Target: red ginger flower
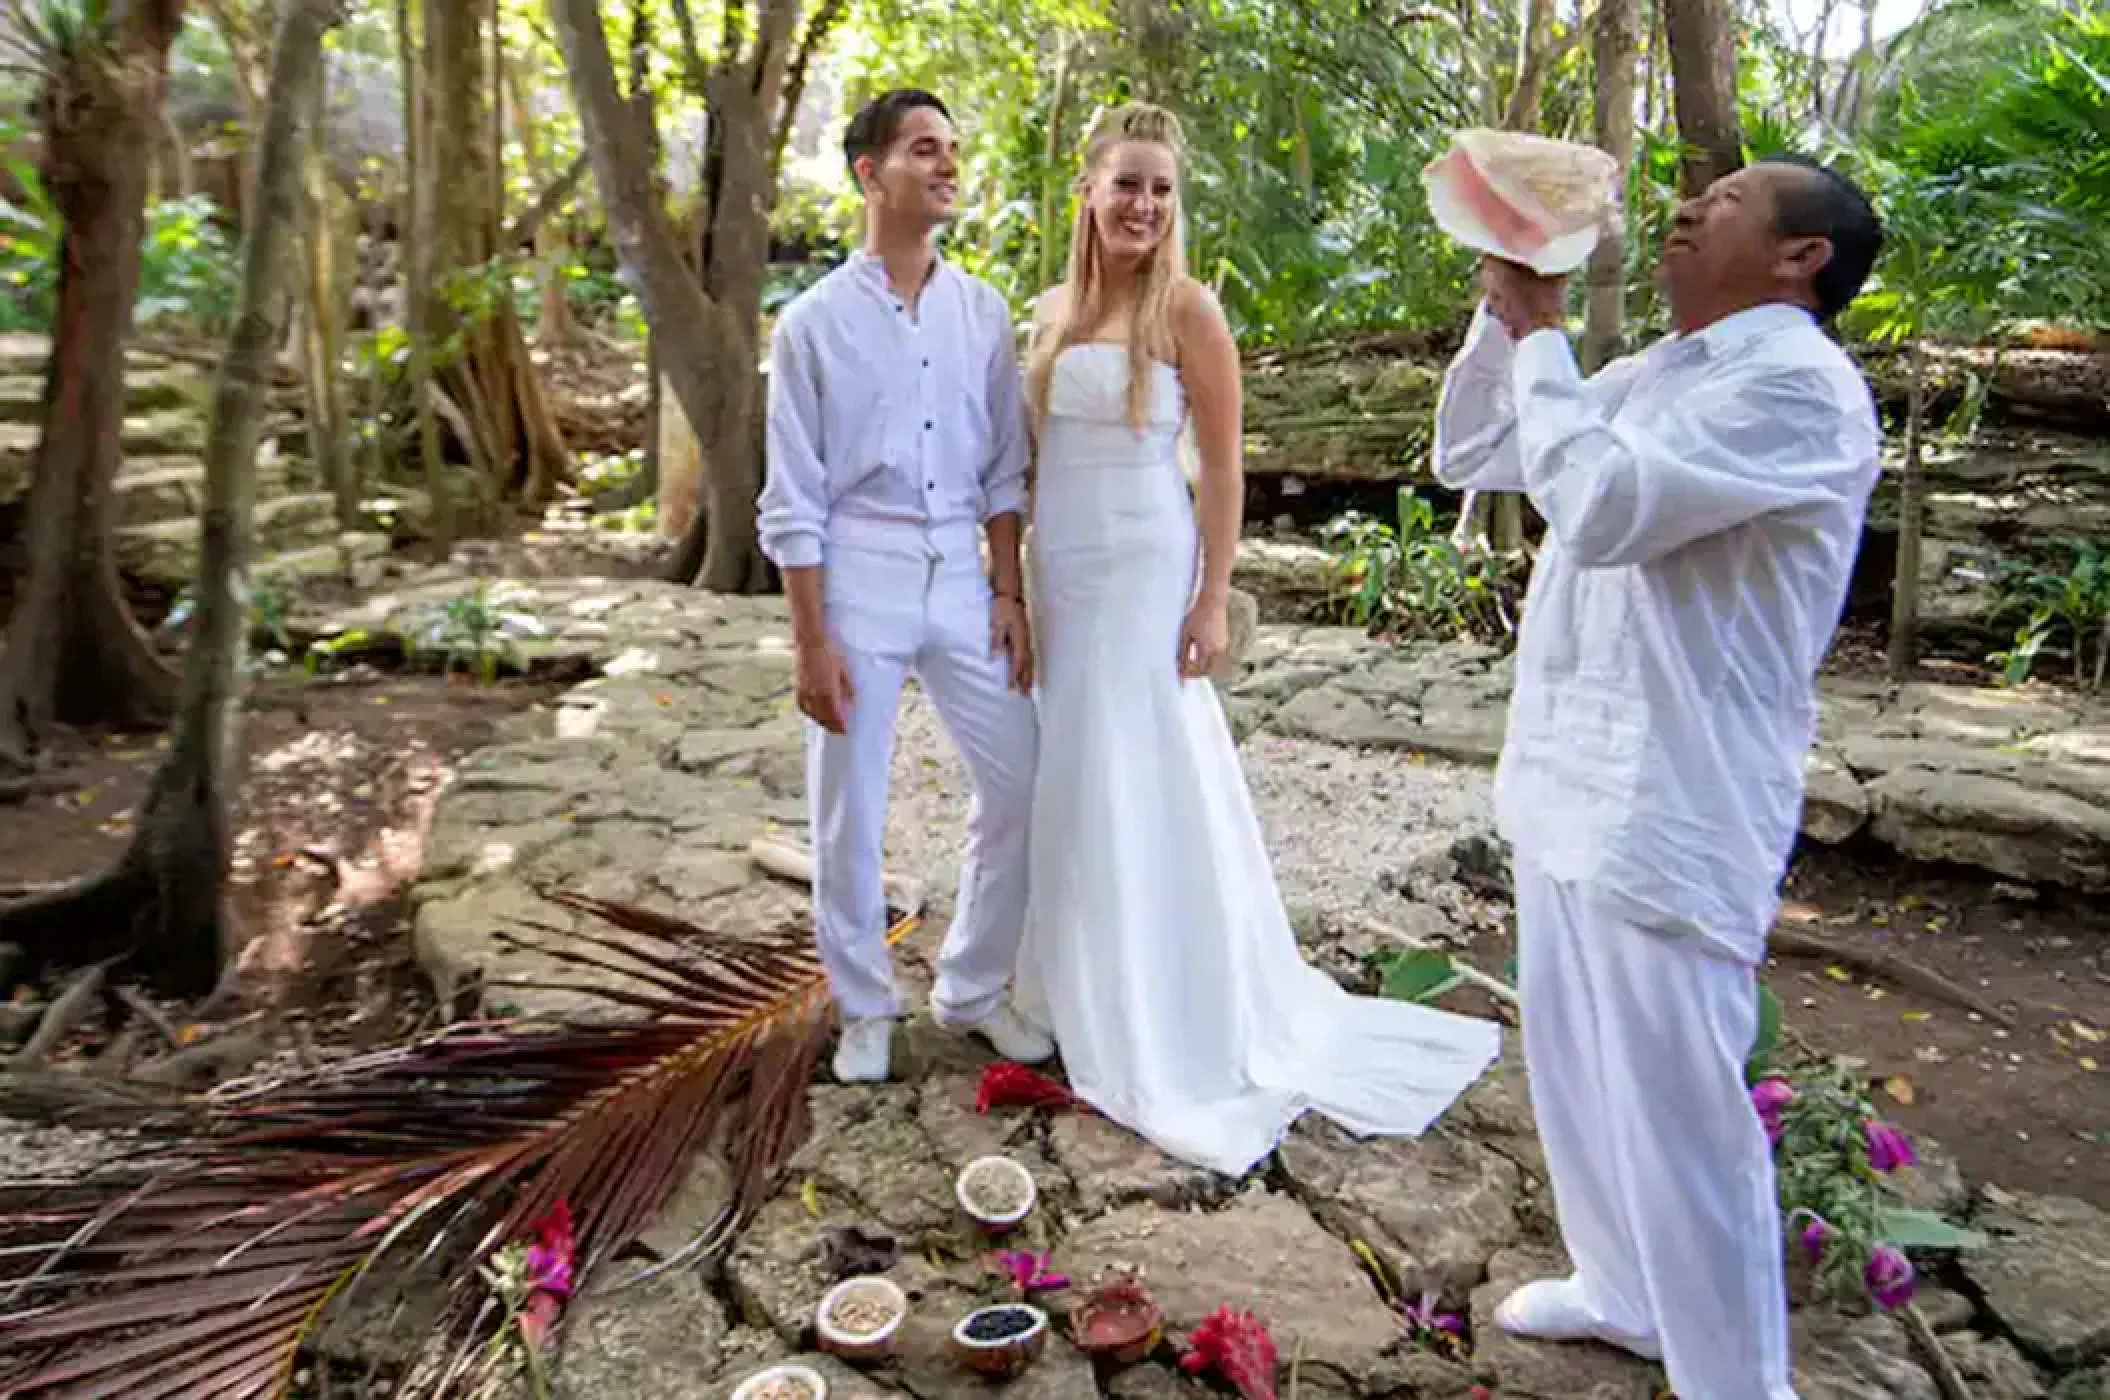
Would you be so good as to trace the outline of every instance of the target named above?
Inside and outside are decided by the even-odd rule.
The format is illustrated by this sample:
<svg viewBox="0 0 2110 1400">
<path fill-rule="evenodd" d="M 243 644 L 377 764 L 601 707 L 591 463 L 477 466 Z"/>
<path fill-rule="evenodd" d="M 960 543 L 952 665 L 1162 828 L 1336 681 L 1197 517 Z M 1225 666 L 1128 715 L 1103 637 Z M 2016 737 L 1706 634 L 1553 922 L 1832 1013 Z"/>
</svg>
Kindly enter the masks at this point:
<svg viewBox="0 0 2110 1400">
<path fill-rule="evenodd" d="M 1232 1385 L 1242 1400 L 1278 1400 L 1276 1379 L 1278 1351 L 1265 1325 L 1253 1314 L 1224 1307 L 1205 1318 L 1189 1337 L 1189 1349 L 1180 1362 L 1182 1370 L 1191 1375 L 1213 1370 Z"/>
<path fill-rule="evenodd" d="M 981 1078 L 977 1095 L 977 1112 L 986 1115 L 995 1107 L 1071 1107 L 1078 1102 L 1068 1089 L 1036 1071 L 1010 1061 L 996 1061 L 986 1067 Z"/>
</svg>

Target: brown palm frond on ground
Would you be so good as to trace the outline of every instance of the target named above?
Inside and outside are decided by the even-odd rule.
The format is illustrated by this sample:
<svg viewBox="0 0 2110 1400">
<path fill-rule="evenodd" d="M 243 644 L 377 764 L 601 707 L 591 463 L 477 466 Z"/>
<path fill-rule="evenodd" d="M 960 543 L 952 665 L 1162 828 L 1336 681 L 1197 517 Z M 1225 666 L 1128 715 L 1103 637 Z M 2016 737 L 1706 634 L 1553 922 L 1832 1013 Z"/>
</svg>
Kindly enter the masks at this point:
<svg viewBox="0 0 2110 1400">
<path fill-rule="evenodd" d="M 205 1103 L 202 1128 L 77 1182 L 43 1183 L 0 1200 L 0 1395 L 253 1398 L 283 1393 L 304 1340 L 335 1295 L 375 1269 L 449 1260 L 453 1307 L 415 1372 L 434 1394 L 482 1358 L 493 1319 L 477 1267 L 563 1202 L 575 1221 L 580 1282 L 630 1241 L 678 1186 L 697 1147 L 723 1143 L 736 1183 L 713 1237 L 721 1241 L 762 1202 L 805 1131 L 806 1088 L 829 1029 L 825 982 L 809 936 L 763 941 L 727 939 L 651 912 L 559 891 L 545 897 L 601 919 L 621 932 L 535 935 L 513 941 L 597 979 L 572 985 L 634 1015 L 604 1024 L 523 1020 L 461 1024 L 415 1043 L 277 1080 L 229 1086 Z"/>
</svg>

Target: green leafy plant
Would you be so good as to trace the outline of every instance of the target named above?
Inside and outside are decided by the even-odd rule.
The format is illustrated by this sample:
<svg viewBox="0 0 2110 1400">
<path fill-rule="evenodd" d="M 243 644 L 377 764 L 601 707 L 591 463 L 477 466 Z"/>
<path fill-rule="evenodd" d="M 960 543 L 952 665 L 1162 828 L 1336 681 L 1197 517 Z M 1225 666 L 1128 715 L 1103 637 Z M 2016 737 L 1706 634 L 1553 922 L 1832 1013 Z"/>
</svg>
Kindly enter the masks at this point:
<svg viewBox="0 0 2110 1400">
<path fill-rule="evenodd" d="M 1432 504 L 1408 487 L 1399 489 L 1396 524 L 1349 512 L 1330 523 L 1323 534 L 1336 556 L 1333 609 L 1350 623 L 1405 637 L 1444 636 L 1506 642 L 1514 633 L 1521 588 L 1516 565 L 1482 546 L 1460 545 L 1436 527 Z"/>
<path fill-rule="evenodd" d="M 223 334 L 233 311 L 239 266 L 234 241 L 216 218 L 216 209 L 209 195 L 195 195 L 187 198 L 160 201 L 149 208 L 142 250 L 140 291 L 134 316 L 141 327 L 171 327 L 205 335 Z"/>
<path fill-rule="evenodd" d="M 525 605 L 520 590 L 481 579 L 462 594 L 438 606 L 425 625 L 416 631 L 413 652 L 440 656 L 444 672 L 451 673 L 459 664 L 485 685 L 494 681 L 501 663 L 520 664 L 520 642 L 548 636 L 548 626 Z"/>
<path fill-rule="evenodd" d="M 248 586 L 247 617 L 251 637 L 266 650 L 245 657 L 245 665 L 253 672 L 270 666 L 283 665 L 294 650 L 289 628 L 293 596 L 284 584 L 274 578 L 251 579 Z M 175 599 L 159 628 L 164 634 L 179 636 L 187 630 L 195 615 L 196 601 L 192 588 L 186 587 Z"/>
<path fill-rule="evenodd" d="M 1906 1251 L 1914 1249 L 1961 1250 L 1982 1246 L 1983 1238 L 1932 1213 L 1902 1206 L 1893 1185 L 1894 1174 L 1916 1164 L 1916 1154 L 1907 1136 L 1878 1117 L 1862 1086 L 1862 1079 L 1845 1063 L 1823 1062 L 1765 1074 L 1751 1088 L 1752 1103 L 1774 1145 L 1782 1211 L 1796 1246 L 1813 1265 L 1819 1290 L 1834 1297 L 1863 1293 L 1885 1310 L 1903 1307 L 1914 1297 L 1917 1276 Z"/>
<path fill-rule="evenodd" d="M 2066 541 L 2073 563 L 2062 573 L 2025 565 L 2011 565 L 2001 578 L 2001 613 L 2027 612 L 2010 648 L 1993 653 L 1987 660 L 1999 669 L 2001 683 L 2016 686 L 2029 678 L 2039 654 L 2062 636 L 2070 649 L 2075 683 L 2089 690 L 2101 690 L 2110 664 L 2110 554 L 2091 541 L 2076 539 Z"/>
</svg>

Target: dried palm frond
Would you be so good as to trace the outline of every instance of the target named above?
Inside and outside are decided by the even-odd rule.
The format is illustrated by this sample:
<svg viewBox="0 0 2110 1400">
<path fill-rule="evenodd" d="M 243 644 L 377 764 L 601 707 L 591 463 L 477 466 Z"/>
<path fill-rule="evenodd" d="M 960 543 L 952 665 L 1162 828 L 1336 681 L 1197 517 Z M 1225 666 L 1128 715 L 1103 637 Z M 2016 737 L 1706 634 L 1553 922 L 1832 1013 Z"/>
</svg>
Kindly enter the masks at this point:
<svg viewBox="0 0 2110 1400">
<path fill-rule="evenodd" d="M 706 1142 L 723 1145 L 734 1187 L 706 1245 L 719 1246 L 762 1203 L 805 1130 L 806 1089 L 829 1026 L 825 980 L 809 937 L 733 941 L 634 907 L 554 891 L 545 896 L 622 931 L 514 937 L 512 942 L 598 978 L 570 985 L 632 1015 L 600 1025 L 580 1019 L 463 1023 L 417 1042 L 273 1081 L 228 1086 L 205 1102 L 201 1129 L 80 1180 L 9 1193 L 0 1220 L 0 1395 L 239 1399 L 284 1393 L 303 1342 L 334 1297 L 377 1267 L 445 1260 L 451 1307 L 412 1370 L 412 1393 L 447 1394 L 488 1357 L 494 1313 L 477 1268 L 562 1201 L 574 1217 L 581 1282 L 629 1242 L 680 1184 L 692 1154 Z"/>
</svg>

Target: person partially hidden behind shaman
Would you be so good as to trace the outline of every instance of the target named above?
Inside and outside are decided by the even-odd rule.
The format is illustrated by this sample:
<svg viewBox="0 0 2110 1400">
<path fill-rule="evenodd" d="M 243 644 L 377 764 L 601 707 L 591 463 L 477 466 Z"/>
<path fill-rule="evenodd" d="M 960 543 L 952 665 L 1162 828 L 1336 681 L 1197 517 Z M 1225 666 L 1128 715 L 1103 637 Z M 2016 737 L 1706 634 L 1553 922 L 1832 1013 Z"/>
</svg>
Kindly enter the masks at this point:
<svg viewBox="0 0 2110 1400">
<path fill-rule="evenodd" d="M 954 920 L 939 955 L 932 1011 L 940 1026 L 983 1036 L 1002 1057 L 1035 1064 L 1054 1054 L 1051 1038 L 1019 1019 L 1008 998 L 1026 915 L 1028 836 L 1038 732 L 1031 692 L 1032 652 L 1019 571 L 1030 437 L 1009 311 L 998 292 L 940 259 L 935 236 L 956 208 L 959 145 L 946 107 L 929 93 L 898 89 L 869 102 L 847 126 L 844 154 L 867 202 L 865 247 L 786 307 L 774 329 L 768 390 L 765 483 L 759 502 L 762 550 L 782 571 L 792 614 L 799 704 L 807 719 L 806 779 L 815 858 L 814 901 L 818 947 L 844 1022 L 833 1070 L 845 1082 L 888 1078 L 894 1021 L 903 1013 L 888 945 L 881 869 L 890 765 L 901 691 L 912 674 L 928 695 L 969 768 L 974 794 Z"/>
<path fill-rule="evenodd" d="M 1757 976 L 1802 807 L 1804 759 L 1815 734 L 1815 675 L 1837 625 L 1878 465 L 1879 429 L 1868 386 L 1824 327 L 1858 295 L 1883 238 L 1868 200 L 1835 171 L 1773 159 L 1726 176 L 1679 209 L 1659 260 L 1675 333 L 1585 379 L 1563 333 L 1565 286 L 1502 260 L 1483 263 L 1484 300 L 1441 390 L 1435 474 L 1451 487 L 1524 492 L 1548 524 L 1529 586 L 1497 793 L 1498 822 L 1514 846 L 1524 1052 L 1571 1276 L 1527 1284 L 1502 1302 L 1496 1323 L 1513 1334 L 1552 1340 L 1596 1339 L 1663 1362 L 1681 1400 L 1792 1400 L 1778 1192 L 1767 1139 L 1743 1083 L 1760 1015 Z"/>
</svg>

